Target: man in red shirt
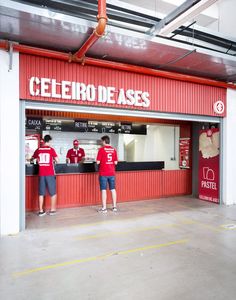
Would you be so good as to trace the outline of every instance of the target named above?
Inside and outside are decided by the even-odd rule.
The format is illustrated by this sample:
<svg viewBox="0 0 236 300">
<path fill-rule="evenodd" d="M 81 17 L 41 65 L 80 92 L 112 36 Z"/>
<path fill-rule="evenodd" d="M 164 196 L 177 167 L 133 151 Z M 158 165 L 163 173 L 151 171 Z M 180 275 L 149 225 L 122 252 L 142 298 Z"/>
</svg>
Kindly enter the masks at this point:
<svg viewBox="0 0 236 300">
<path fill-rule="evenodd" d="M 46 214 L 43 208 L 44 202 L 44 197 L 46 193 L 46 187 L 51 197 L 51 209 L 49 212 L 50 215 L 54 215 L 56 212 L 56 179 L 54 167 L 54 162 L 58 162 L 58 157 L 54 149 L 50 146 L 50 142 L 52 139 L 50 135 L 45 135 L 44 140 L 44 145 L 39 147 L 33 154 L 32 159 L 36 159 L 38 163 L 39 167 L 39 211 L 38 215 L 43 216 Z"/>
<path fill-rule="evenodd" d="M 115 186 L 115 165 L 117 165 L 118 161 L 116 149 L 110 146 L 110 140 L 109 136 L 103 136 L 101 139 L 102 143 L 102 147 L 99 150 L 97 156 L 97 163 L 99 166 L 99 180 L 102 199 L 102 208 L 98 211 L 105 213 L 107 212 L 106 204 L 107 200 L 107 195 L 106 188 L 107 190 L 107 185 L 108 183 L 112 196 L 113 206 L 112 210 L 117 213 L 116 201 L 117 203 L 117 196 Z"/>
<path fill-rule="evenodd" d="M 85 154 L 84 149 L 79 147 L 79 141 L 74 139 L 73 144 L 74 147 L 68 150 L 66 157 L 66 162 L 69 163 L 75 163 L 84 162 L 85 158 Z"/>
</svg>

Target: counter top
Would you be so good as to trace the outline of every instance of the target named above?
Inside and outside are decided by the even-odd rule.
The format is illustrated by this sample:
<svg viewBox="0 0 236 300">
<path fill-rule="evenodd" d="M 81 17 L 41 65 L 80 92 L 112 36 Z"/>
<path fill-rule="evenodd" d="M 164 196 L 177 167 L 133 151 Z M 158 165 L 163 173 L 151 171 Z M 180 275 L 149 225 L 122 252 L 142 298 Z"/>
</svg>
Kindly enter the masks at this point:
<svg viewBox="0 0 236 300">
<path fill-rule="evenodd" d="M 160 170 L 164 168 L 164 161 L 155 161 L 151 162 L 118 162 L 118 164 L 116 167 L 116 171 L 132 171 L 153 170 Z M 98 167 L 96 163 L 92 163 L 72 164 L 62 164 L 58 163 L 60 164 L 55 164 L 55 168 L 56 174 L 60 174 L 87 173 L 96 172 L 98 171 Z M 38 165 L 30 164 L 26 164 L 25 171 L 27 176 L 28 175 L 37 175 L 38 173 Z"/>
</svg>

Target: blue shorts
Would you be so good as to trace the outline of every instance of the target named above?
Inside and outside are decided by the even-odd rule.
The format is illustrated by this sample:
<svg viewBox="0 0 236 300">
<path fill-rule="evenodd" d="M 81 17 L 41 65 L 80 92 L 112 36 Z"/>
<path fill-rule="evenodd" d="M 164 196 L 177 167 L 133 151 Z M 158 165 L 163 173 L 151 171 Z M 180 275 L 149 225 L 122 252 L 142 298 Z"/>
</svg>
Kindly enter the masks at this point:
<svg viewBox="0 0 236 300">
<path fill-rule="evenodd" d="M 109 186 L 110 191 L 111 190 L 114 190 L 115 188 L 115 176 L 99 176 L 100 190 L 106 190 L 107 188 L 107 182 Z"/>
<path fill-rule="evenodd" d="M 56 176 L 39 176 L 39 195 L 44 196 L 45 196 L 46 192 L 46 187 L 51 197 L 52 196 L 56 195 Z"/>
</svg>

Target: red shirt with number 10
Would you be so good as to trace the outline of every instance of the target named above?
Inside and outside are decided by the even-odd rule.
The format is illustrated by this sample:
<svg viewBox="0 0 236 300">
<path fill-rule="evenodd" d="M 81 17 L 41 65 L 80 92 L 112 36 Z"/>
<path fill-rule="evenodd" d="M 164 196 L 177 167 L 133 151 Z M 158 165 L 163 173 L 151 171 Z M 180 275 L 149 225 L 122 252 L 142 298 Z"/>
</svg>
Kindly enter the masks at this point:
<svg viewBox="0 0 236 300">
<path fill-rule="evenodd" d="M 116 149 L 110 146 L 111 145 L 106 145 L 99 149 L 97 156 L 97 161 L 100 161 L 99 170 L 99 175 L 102 176 L 114 176 L 115 174 L 115 162 L 117 162 L 118 161 Z"/>
<path fill-rule="evenodd" d="M 52 147 L 48 146 L 44 146 L 37 149 L 36 150 L 33 155 L 33 158 L 37 159 L 37 161 L 39 165 L 39 176 L 51 176 L 55 175 L 55 173 L 53 161 L 57 156 L 56 152 L 55 151 Z"/>
</svg>

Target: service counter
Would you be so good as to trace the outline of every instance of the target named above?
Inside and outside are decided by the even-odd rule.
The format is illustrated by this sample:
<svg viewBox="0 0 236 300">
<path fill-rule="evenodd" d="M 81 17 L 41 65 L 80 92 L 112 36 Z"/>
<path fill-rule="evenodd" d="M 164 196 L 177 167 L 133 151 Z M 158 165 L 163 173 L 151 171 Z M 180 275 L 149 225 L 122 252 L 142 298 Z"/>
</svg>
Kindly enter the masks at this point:
<svg viewBox="0 0 236 300">
<path fill-rule="evenodd" d="M 123 202 L 150 199 L 157 199 L 162 197 L 182 195 L 187 195 L 191 194 L 192 187 L 191 170 L 187 169 L 177 170 L 164 170 L 164 161 L 157 161 L 155 162 L 119 162 L 116 168 L 116 187 L 118 199 L 118 203 Z M 72 207 L 101 204 L 97 168 L 96 163 L 86 163 L 82 164 L 56 164 L 55 167 L 57 178 L 57 204 L 58 208 Z M 26 211 L 33 211 L 38 209 L 38 165 L 27 165 L 26 166 Z M 46 208 L 50 208 L 50 197 L 46 195 Z M 108 203 L 111 202 L 110 192 L 108 194 Z"/>
<path fill-rule="evenodd" d="M 98 171 L 98 167 L 96 163 L 92 163 L 72 164 L 62 164 L 58 163 L 60 164 L 55 164 L 55 171 L 57 175 L 60 174 L 68 174 L 87 173 L 96 172 Z M 131 171 L 152 170 L 160 170 L 164 169 L 164 161 L 156 161 L 152 162 L 119 162 L 117 166 L 116 167 L 116 171 Z M 27 164 L 26 167 L 26 175 L 37 175 L 38 173 L 38 165 L 31 164 Z"/>
</svg>

